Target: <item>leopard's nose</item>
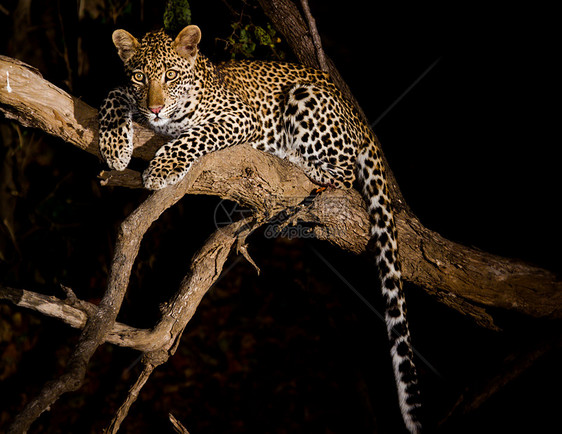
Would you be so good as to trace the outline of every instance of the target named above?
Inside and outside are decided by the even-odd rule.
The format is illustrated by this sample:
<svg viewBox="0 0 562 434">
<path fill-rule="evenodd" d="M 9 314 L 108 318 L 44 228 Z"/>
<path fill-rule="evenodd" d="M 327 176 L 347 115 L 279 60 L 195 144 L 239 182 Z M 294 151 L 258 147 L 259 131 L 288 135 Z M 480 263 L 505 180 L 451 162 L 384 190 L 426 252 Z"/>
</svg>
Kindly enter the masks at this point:
<svg viewBox="0 0 562 434">
<path fill-rule="evenodd" d="M 150 106 L 149 109 L 152 113 L 157 114 L 162 110 L 163 106 L 164 105 L 159 105 L 155 106 Z"/>
</svg>

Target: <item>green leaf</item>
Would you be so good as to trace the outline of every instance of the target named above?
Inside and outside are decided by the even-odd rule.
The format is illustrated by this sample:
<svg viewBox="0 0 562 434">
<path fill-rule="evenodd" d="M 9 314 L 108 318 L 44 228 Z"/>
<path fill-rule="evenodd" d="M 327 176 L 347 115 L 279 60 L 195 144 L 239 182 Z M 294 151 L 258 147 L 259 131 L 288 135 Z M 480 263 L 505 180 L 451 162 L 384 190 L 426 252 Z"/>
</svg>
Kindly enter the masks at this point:
<svg viewBox="0 0 562 434">
<path fill-rule="evenodd" d="M 189 2 L 186 0 L 167 0 L 166 6 L 163 19 L 166 32 L 172 35 L 176 35 L 178 33 L 185 27 L 191 23 L 191 12 Z"/>
</svg>

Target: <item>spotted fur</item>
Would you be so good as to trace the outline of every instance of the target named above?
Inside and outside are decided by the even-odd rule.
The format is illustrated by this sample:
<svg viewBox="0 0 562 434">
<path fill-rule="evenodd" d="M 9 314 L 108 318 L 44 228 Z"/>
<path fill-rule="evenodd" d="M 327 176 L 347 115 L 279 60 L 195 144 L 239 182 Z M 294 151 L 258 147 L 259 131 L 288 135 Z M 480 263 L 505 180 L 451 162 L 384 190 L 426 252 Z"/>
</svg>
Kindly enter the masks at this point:
<svg viewBox="0 0 562 434">
<path fill-rule="evenodd" d="M 256 148 L 289 160 L 303 169 L 312 180 L 319 184 L 339 188 L 350 188 L 356 180 L 366 201 L 371 221 L 371 246 L 378 268 L 386 310 L 385 315 L 400 406 L 406 426 L 413 434 L 421 431 L 417 412 L 420 406 L 418 382 L 414 365 L 401 278 L 396 228 L 381 156 L 371 129 L 362 121 L 352 106 L 341 94 L 325 73 L 298 64 L 252 61 L 232 61 L 216 66 L 197 51 L 201 33 L 197 26 L 187 26 L 174 40 L 163 31 L 148 33 L 140 42 L 124 30 L 114 32 L 113 39 L 130 80 L 129 84 L 110 93 L 100 109 L 100 150 L 109 167 L 122 171 L 129 164 L 132 152 L 132 120 L 137 119 L 146 123 L 156 131 L 172 138 L 159 149 L 143 175 L 144 185 L 150 189 L 159 189 L 183 179 L 193 162 L 204 154 L 241 143 L 250 143 Z"/>
</svg>

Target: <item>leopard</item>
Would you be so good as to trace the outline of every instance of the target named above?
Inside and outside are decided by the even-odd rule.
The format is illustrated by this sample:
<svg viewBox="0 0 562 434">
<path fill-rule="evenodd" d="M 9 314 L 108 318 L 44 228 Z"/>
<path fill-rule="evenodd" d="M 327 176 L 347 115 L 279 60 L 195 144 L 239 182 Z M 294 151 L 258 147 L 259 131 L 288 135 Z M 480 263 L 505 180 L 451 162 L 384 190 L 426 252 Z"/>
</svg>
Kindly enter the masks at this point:
<svg viewBox="0 0 562 434">
<path fill-rule="evenodd" d="M 112 40 L 123 63 L 127 82 L 122 86 L 112 90 L 104 100 L 99 110 L 99 146 L 101 154 L 110 169 L 121 171 L 128 167 L 133 154 L 133 122 L 140 122 L 170 139 L 158 149 L 142 175 L 143 185 L 150 190 L 158 190 L 177 183 L 184 178 L 193 163 L 206 154 L 243 143 L 291 162 L 303 170 L 314 183 L 325 188 L 358 189 L 363 196 L 370 219 L 369 248 L 376 266 L 385 307 L 385 320 L 399 404 L 405 426 L 412 434 L 421 432 L 421 395 L 409 328 L 398 248 L 397 230 L 382 153 L 373 131 L 348 98 L 344 97 L 327 72 L 297 63 L 260 60 L 233 60 L 215 63 L 200 52 L 201 30 L 197 25 L 188 25 L 174 37 L 164 30 L 149 31 L 140 41 L 124 29 L 113 31 Z"/>
</svg>

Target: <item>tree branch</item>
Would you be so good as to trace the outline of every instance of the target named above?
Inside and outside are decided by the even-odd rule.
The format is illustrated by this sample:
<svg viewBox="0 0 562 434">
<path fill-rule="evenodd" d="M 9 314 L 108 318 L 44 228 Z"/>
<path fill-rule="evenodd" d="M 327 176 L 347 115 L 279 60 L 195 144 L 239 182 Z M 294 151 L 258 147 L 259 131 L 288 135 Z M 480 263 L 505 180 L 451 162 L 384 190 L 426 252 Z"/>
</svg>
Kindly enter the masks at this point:
<svg viewBox="0 0 562 434">
<path fill-rule="evenodd" d="M 189 432 L 183 425 L 180 421 L 178 421 L 170 412 L 169 417 L 171 422 L 173 426 L 175 431 L 179 434 L 189 434 Z"/>
<path fill-rule="evenodd" d="M 37 396 L 28 403 L 22 411 L 16 417 L 9 429 L 8 433 L 17 433 L 26 432 L 32 423 L 62 395 L 67 392 L 77 390 L 81 385 L 85 375 L 87 366 L 96 349 L 105 341 L 106 337 L 113 327 L 127 288 L 132 267 L 138 252 L 142 238 L 150 226 L 166 209 L 174 204 L 182 197 L 189 178 L 185 178 L 182 182 L 167 189 L 155 192 L 150 196 L 134 211 L 121 224 L 118 235 L 107 288 L 101 301 L 94 313 L 88 319 L 83 329 L 78 342 L 69 360 L 63 375 L 56 379 L 45 384 Z"/>
<path fill-rule="evenodd" d="M 301 5 L 308 24 L 309 29 L 316 52 L 317 57 L 320 69 L 327 72 L 329 67 L 327 63 L 325 54 L 322 47 L 321 39 L 316 26 L 316 21 L 311 13 L 309 5 L 307 0 L 301 0 Z"/>
<path fill-rule="evenodd" d="M 65 301 L 0 286 L 0 297 L 63 319 L 72 326 L 83 328 L 79 342 L 70 359 L 65 374 L 44 386 L 41 392 L 16 418 L 9 432 L 22 432 L 64 392 L 77 389 L 83 380 L 87 364 L 97 347 L 106 341 L 143 350 L 145 368 L 113 421 L 109 432 L 115 432 L 136 396 L 156 366 L 164 362 L 174 353 L 184 328 L 193 315 L 201 299 L 217 278 L 236 240 L 245 239 L 250 229 L 244 227 L 249 221 L 238 222 L 216 232 L 193 260 L 190 274 L 184 279 L 177 294 L 165 307 L 160 322 L 151 330 L 141 330 L 115 323 L 141 241 L 147 229 L 162 213 L 186 194 L 209 194 L 232 200 L 253 210 L 257 225 L 264 224 L 268 217 L 288 208 L 296 210 L 293 218 L 313 224 L 315 236 L 356 254 L 364 252 L 368 241 L 369 219 L 357 191 L 328 190 L 320 195 L 307 207 L 301 203 L 316 187 L 301 171 L 285 161 L 243 145 L 204 156 L 190 171 L 184 180 L 175 186 L 153 193 L 121 224 L 107 290 L 98 307 L 71 298 Z M 390 184 L 396 211 L 404 279 L 423 288 L 441 302 L 472 318 L 483 327 L 496 328 L 490 307 L 505 309 L 538 318 L 558 319 L 562 317 L 562 283 L 552 272 L 515 260 L 503 258 L 457 244 L 424 227 L 406 205 L 391 174 Z M 0 56 L 0 111 L 25 126 L 37 128 L 62 139 L 99 158 L 97 143 L 98 130 L 96 110 L 43 79 L 36 70 L 16 60 Z M 294 9 L 275 14 L 295 21 L 290 30 L 299 38 L 303 58 L 317 52 L 314 43 L 307 45 L 306 25 L 292 2 L 259 0 L 264 9 L 283 6 Z M 165 140 L 143 127 L 135 125 L 135 156 L 148 161 Z M 102 172 L 102 184 L 137 188 L 142 186 L 139 173 L 129 170 L 123 172 Z M 328 58 L 328 69 L 337 82 L 344 83 Z"/>
<path fill-rule="evenodd" d="M 562 317 L 562 280 L 552 272 L 522 262 L 493 255 L 452 242 L 423 226 L 407 205 L 391 169 L 383 156 L 388 183 L 395 211 L 398 228 L 404 279 L 424 288 L 441 302 L 472 317 L 481 325 L 489 328 L 496 329 L 492 316 L 486 311 L 487 307 L 498 307 L 516 311 L 535 317 L 558 319 Z M 292 0 L 258 0 L 260 5 L 273 24 L 285 37 L 299 61 L 308 66 L 320 67 L 315 43 L 307 31 L 307 26 Z M 332 61 L 326 58 L 329 74 L 342 93 L 351 101 L 367 123 L 364 113 Z M 379 143 L 379 148 L 384 149 Z"/>
<path fill-rule="evenodd" d="M 192 260 L 190 272 L 182 282 L 177 293 L 163 309 L 161 319 L 152 330 L 140 330 L 115 322 L 129 278 L 130 268 L 138 251 L 138 244 L 135 240 L 140 239 L 158 212 L 146 213 L 146 209 L 155 209 L 154 203 L 146 203 L 156 195 L 162 209 L 170 206 L 182 196 L 181 191 L 190 181 L 179 183 L 178 192 L 171 189 L 161 190 L 165 195 L 155 194 L 148 199 L 125 221 L 118 241 L 108 289 L 99 307 L 73 298 L 63 301 L 56 298 L 0 286 L 0 298 L 7 299 L 22 307 L 29 307 L 47 315 L 61 319 L 74 327 L 84 327 L 79 344 L 74 351 L 66 374 L 54 381 L 46 384 L 40 394 L 18 416 L 8 432 L 24 432 L 41 413 L 45 404 L 52 405 L 61 394 L 78 387 L 83 377 L 83 371 L 77 367 L 76 358 L 81 362 L 78 366 L 85 366 L 93 353 L 90 349 L 104 341 L 110 342 L 144 351 L 143 361 L 144 368 L 136 382 L 130 389 L 124 402 L 117 412 L 106 432 L 116 433 L 142 388 L 155 368 L 164 363 L 174 354 L 184 329 L 193 316 L 202 298 L 218 278 L 233 246 L 239 239 L 245 239 L 254 228 L 260 226 L 252 223 L 253 218 L 238 221 L 216 231 Z"/>
<path fill-rule="evenodd" d="M 17 306 L 34 310 L 46 316 L 58 319 L 74 328 L 82 329 L 86 324 L 89 315 L 97 310 L 97 306 L 93 304 L 80 300 L 80 304 L 68 299 L 62 300 L 56 297 L 40 294 L 32 291 L 12 288 L 0 285 L 0 299 L 9 301 Z M 106 337 L 106 341 L 115 345 L 136 349 L 141 351 L 147 346 L 147 342 L 151 341 L 151 331 L 135 328 L 122 323 L 116 322 L 111 330 Z"/>
<path fill-rule="evenodd" d="M 474 318 L 479 324 L 491 328 L 496 328 L 491 314 L 486 309 L 491 307 L 506 309 L 537 318 L 558 319 L 562 318 L 562 283 L 553 272 L 517 260 L 500 257 L 455 243 L 424 227 L 403 202 L 394 200 L 396 211 L 404 279 L 421 287 L 446 305 Z M 259 215 L 269 215 L 289 206 L 294 206 L 316 187 L 299 169 L 284 161 L 244 145 L 226 149 L 206 156 L 190 172 L 191 185 L 184 193 L 215 195 L 235 201 L 254 210 Z M 95 109 L 62 91 L 42 78 L 28 66 L 12 59 L 0 56 L 0 110 L 7 116 L 27 126 L 38 128 L 57 136 L 92 154 L 97 154 L 97 125 Z M 314 230 L 317 237 L 331 242 L 352 253 L 360 253 L 365 251 L 369 221 L 358 192 L 331 190 L 320 195 L 301 218 L 317 224 Z M 136 127 L 134 156 L 147 160 L 164 140 L 141 126 Z M 103 172 L 104 184 L 137 187 L 141 186 L 139 174 L 129 170 L 124 172 Z M 8 74 L 11 92 L 7 92 Z"/>
</svg>

